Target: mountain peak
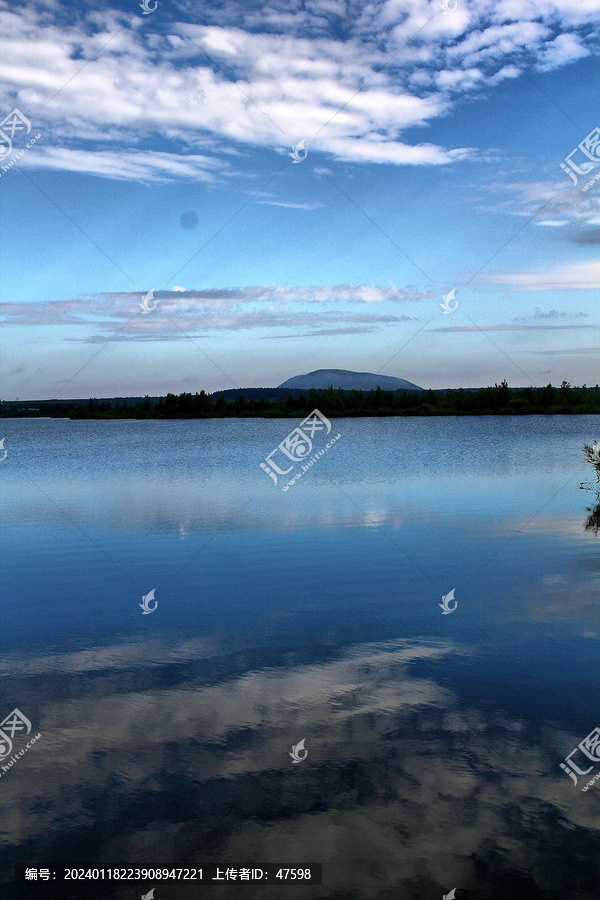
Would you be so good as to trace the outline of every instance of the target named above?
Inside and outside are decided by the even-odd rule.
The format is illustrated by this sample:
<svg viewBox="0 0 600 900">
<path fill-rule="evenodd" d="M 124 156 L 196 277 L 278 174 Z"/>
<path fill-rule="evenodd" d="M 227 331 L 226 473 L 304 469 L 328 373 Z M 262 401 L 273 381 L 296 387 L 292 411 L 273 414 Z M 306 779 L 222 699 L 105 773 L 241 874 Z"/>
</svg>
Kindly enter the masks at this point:
<svg viewBox="0 0 600 900">
<path fill-rule="evenodd" d="M 287 380 L 277 387 L 284 389 L 289 388 L 309 390 L 314 389 L 325 389 L 331 386 L 348 390 L 360 390 L 364 391 L 375 390 L 378 386 L 385 390 L 407 390 L 420 391 L 424 389 L 413 383 L 399 377 L 363 372 L 357 372 L 341 369 L 319 369 L 303 375 L 297 375 Z"/>
</svg>

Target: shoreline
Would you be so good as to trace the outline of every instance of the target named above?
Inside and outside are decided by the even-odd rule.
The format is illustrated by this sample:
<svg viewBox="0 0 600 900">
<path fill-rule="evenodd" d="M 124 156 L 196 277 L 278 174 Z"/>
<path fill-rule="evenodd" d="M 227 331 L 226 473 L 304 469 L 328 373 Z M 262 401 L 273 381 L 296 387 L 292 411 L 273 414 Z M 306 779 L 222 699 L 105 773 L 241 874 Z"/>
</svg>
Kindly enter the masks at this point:
<svg viewBox="0 0 600 900">
<path fill-rule="evenodd" d="M 62 415 L 27 416 L 23 415 L 0 416 L 0 420 L 10 421 L 33 420 L 92 421 L 180 421 L 246 419 L 276 420 L 283 419 L 295 420 L 297 417 L 310 415 L 311 410 L 298 410 L 298 415 L 287 412 L 266 414 L 256 413 L 244 413 L 193 415 L 97 415 L 93 416 L 81 415 L 66 416 Z M 371 410 L 357 413 L 338 413 L 329 411 L 325 413 L 329 419 L 379 418 L 517 418 L 579 416 L 600 416 L 600 410 L 573 410 L 545 412 L 541 411 L 523 412 L 438 412 L 396 412 Z"/>
<path fill-rule="evenodd" d="M 290 393 L 285 396 L 256 396 L 251 388 L 226 398 L 221 391 L 213 394 L 184 392 L 178 395 L 170 393 L 163 397 L 118 397 L 105 399 L 9 401 L 0 401 L 0 418 L 67 418 L 75 420 L 92 419 L 147 419 L 262 418 L 304 418 L 316 409 L 328 418 L 401 417 L 572 415 L 600 414 L 600 385 L 573 387 L 566 381 L 556 388 L 549 384 L 544 387 L 510 388 L 505 380 L 500 384 L 478 389 L 429 390 L 420 392 L 373 390 L 367 392 L 331 388 Z"/>
</svg>

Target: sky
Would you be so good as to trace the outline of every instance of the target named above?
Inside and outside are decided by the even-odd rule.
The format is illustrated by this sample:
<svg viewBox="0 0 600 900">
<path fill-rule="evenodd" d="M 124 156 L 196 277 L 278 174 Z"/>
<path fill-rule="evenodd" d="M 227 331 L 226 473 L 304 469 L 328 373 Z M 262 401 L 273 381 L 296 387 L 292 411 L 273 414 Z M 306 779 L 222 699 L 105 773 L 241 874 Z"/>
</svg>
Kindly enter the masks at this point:
<svg viewBox="0 0 600 900">
<path fill-rule="evenodd" d="M 600 193 L 600 0 L 272 0 L 204 3 L 148 0 L 104 4 L 0 1 L 0 108 L 1 398 L 107 397 L 278 385 L 292 376 L 326 367 L 396 375 L 428 388 L 485 386 L 506 379 L 511 386 L 599 383 Z"/>
</svg>

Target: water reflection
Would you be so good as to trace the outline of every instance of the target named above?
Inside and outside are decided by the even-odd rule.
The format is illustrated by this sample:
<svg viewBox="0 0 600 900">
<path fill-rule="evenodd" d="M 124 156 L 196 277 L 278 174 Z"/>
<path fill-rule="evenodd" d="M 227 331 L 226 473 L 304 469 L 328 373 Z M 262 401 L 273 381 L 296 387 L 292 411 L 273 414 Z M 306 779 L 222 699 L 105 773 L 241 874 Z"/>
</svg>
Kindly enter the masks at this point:
<svg viewBox="0 0 600 900">
<path fill-rule="evenodd" d="M 597 527 L 599 499 L 588 512 L 596 524 L 585 534 L 576 468 L 592 416 L 522 419 L 343 422 L 344 443 L 289 494 L 277 493 L 256 464 L 273 445 L 282 423 L 20 423 L 23 452 L 7 472 L 3 514 L 12 561 L 1 577 L 0 673 L 7 710 L 20 707 L 43 737 L 0 781 L 0 871 L 8 879 L 13 861 L 51 866 L 168 866 L 324 863 L 324 886 L 274 889 L 276 900 L 438 900 L 453 887 L 478 900 L 598 898 L 600 784 L 582 794 L 559 768 L 560 761 L 598 723 L 599 647 Z M 80 897 L 137 899 L 154 885 L 80 890 Z M 156 900 L 199 895 L 197 887 L 162 886 Z M 453 616 L 441 616 L 438 603 L 454 587 L 460 603 Z M 138 603 L 155 586 L 159 609 L 143 618 Z M 288 752 L 303 739 L 309 756 L 294 766 Z M 237 887 L 214 887 L 211 897 L 237 896 Z M 244 887 L 244 898 L 265 898 L 265 887 Z M 461 449 L 449 454 L 440 473 L 439 446 Z M 13 476 L 20 465 L 32 480 Z"/>
<path fill-rule="evenodd" d="M 597 503 L 595 506 L 586 508 L 589 514 L 586 521 L 585 526 L 585 531 L 592 531 L 597 536 L 600 529 L 600 503 Z"/>
<path fill-rule="evenodd" d="M 596 501 L 600 501 L 600 443 L 595 442 L 591 445 L 585 444 L 583 450 L 587 461 L 593 466 L 595 473 L 595 481 L 585 482 L 579 484 L 580 488 L 593 491 L 596 496 Z M 596 502 L 594 506 L 586 508 L 589 514 L 586 521 L 585 526 L 585 531 L 591 531 L 597 536 L 600 529 L 600 502 Z"/>
<path fill-rule="evenodd" d="M 555 878 L 565 878 L 577 855 L 595 852 L 600 794 L 584 803 L 555 762 L 576 736 L 465 700 L 444 674 L 454 660 L 468 661 L 475 651 L 454 641 L 390 641 L 358 645 L 322 663 L 248 669 L 236 675 L 222 671 L 217 682 L 208 683 L 200 661 L 218 653 L 222 661 L 227 649 L 191 641 L 172 644 L 159 639 L 95 651 L 4 662 L 14 679 L 31 679 L 30 689 L 40 697 L 36 728 L 44 735 L 38 751 L 28 754 L 27 769 L 2 782 L 2 831 L 12 844 L 43 845 L 47 863 L 87 865 L 196 865 L 202 862 L 323 861 L 328 883 L 322 888 L 303 888 L 303 897 L 394 897 L 437 897 L 452 884 L 462 885 L 470 897 L 506 896 L 493 892 L 517 877 L 549 898 Z M 558 821 L 576 836 L 571 850 L 553 859 Z M 291 764 L 287 751 L 304 737 L 309 757 L 298 766 Z M 243 895 L 261 897 L 265 888 L 256 887 Z M 57 700 L 58 678 L 67 688 Z M 159 668 L 158 680 L 147 674 Z"/>
</svg>

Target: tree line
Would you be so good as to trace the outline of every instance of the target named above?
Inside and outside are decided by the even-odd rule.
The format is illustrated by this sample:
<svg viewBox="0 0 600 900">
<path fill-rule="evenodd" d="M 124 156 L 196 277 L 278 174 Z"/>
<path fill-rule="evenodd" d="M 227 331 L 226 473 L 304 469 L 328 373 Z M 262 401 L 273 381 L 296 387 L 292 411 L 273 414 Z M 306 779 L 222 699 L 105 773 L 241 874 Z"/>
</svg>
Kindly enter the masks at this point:
<svg viewBox="0 0 600 900">
<path fill-rule="evenodd" d="M 600 412 L 600 387 L 573 387 L 565 380 L 560 387 L 527 388 L 511 389 L 504 380 L 501 384 L 475 390 L 424 391 L 420 392 L 374 390 L 366 391 L 335 389 L 308 390 L 295 397 L 291 394 L 282 399 L 248 398 L 242 393 L 232 398 L 225 398 L 222 393 L 211 395 L 205 392 L 169 394 L 155 401 L 147 397 L 133 405 L 123 402 L 92 399 L 88 401 L 38 401 L 35 408 L 2 404 L 1 416 L 37 416 L 68 417 L 74 419 L 156 419 L 231 417 L 304 417 L 316 408 L 329 417 L 394 416 L 526 415 L 555 414 L 596 414 Z"/>
</svg>

